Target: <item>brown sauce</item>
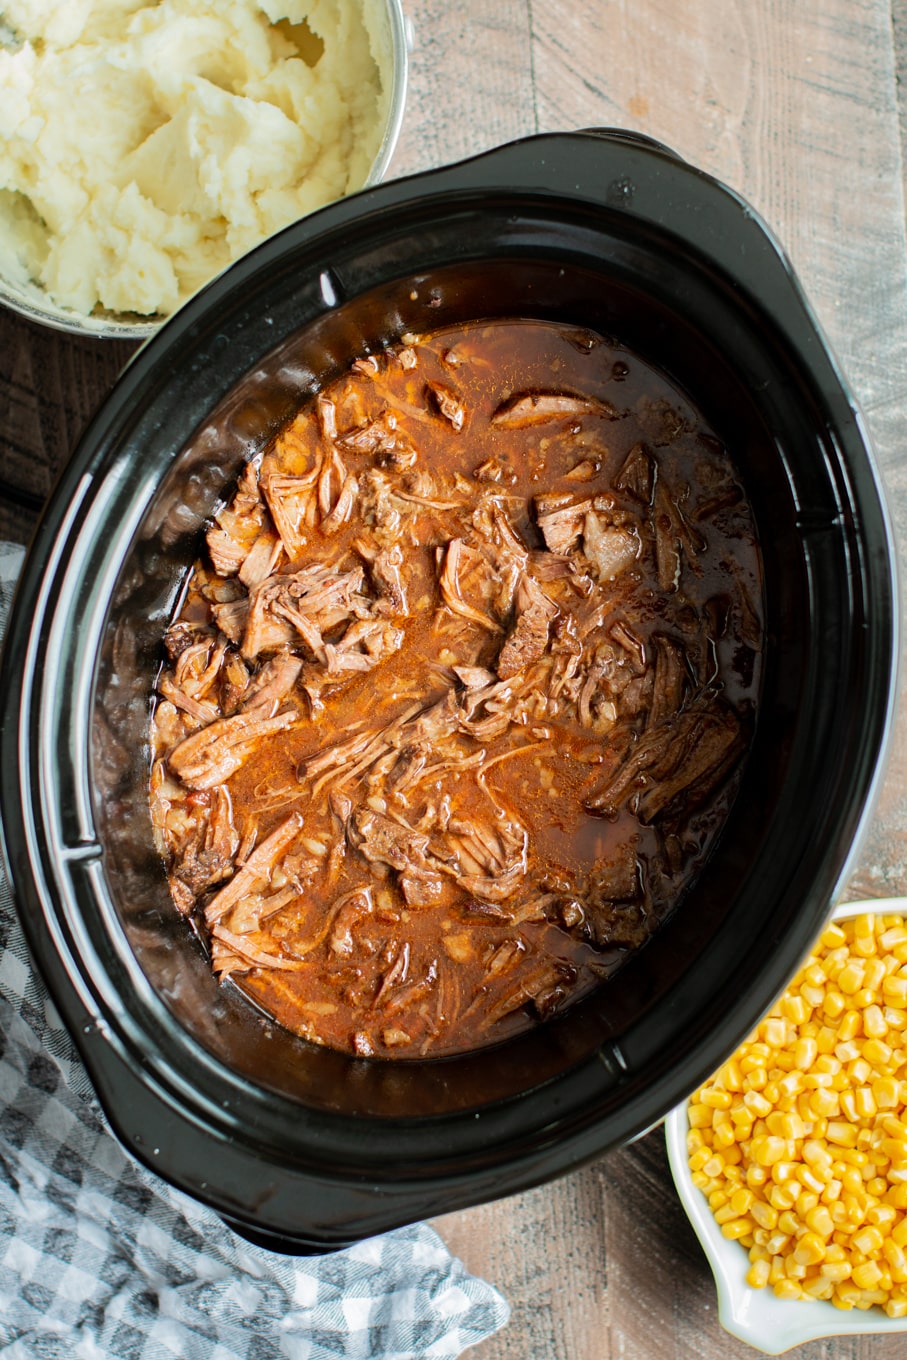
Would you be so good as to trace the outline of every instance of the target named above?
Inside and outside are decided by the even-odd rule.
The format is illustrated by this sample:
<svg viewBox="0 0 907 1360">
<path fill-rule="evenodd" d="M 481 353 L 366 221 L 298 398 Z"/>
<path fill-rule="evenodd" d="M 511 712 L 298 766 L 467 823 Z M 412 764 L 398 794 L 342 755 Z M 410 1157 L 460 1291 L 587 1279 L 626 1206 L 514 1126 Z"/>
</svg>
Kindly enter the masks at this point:
<svg viewBox="0 0 907 1360">
<path fill-rule="evenodd" d="M 217 515 L 169 632 L 153 721 L 152 813 L 176 906 L 199 923 L 215 968 L 290 1031 L 359 1056 L 431 1058 L 493 1044 L 555 1013 L 608 978 L 672 911 L 698 874 L 724 819 L 754 718 L 762 644 L 760 565 L 752 516 L 728 455 L 683 394 L 637 356 L 589 332 L 531 321 L 494 321 L 412 338 L 356 363 L 298 414 L 259 461 L 246 467 L 232 502 Z"/>
</svg>

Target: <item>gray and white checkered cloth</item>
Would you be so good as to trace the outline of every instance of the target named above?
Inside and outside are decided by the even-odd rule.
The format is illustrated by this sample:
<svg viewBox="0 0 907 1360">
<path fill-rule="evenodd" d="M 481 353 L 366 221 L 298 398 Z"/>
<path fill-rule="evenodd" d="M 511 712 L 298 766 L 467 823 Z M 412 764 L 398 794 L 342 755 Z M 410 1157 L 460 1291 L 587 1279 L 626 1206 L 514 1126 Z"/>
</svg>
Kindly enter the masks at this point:
<svg viewBox="0 0 907 1360">
<path fill-rule="evenodd" d="M 107 1127 L 77 1053 L 31 964 L 0 862 L 0 1357 L 7 1360 L 321 1360 L 450 1360 L 506 1323 L 510 1308 L 495 1288 L 471 1275 L 424 1223 L 395 1231 L 332 1255 L 299 1260 L 285 1258 L 241 1242 L 215 1215 L 132 1161 Z M 0 637 L 23 554 L 19 547 L 0 543 Z"/>
</svg>

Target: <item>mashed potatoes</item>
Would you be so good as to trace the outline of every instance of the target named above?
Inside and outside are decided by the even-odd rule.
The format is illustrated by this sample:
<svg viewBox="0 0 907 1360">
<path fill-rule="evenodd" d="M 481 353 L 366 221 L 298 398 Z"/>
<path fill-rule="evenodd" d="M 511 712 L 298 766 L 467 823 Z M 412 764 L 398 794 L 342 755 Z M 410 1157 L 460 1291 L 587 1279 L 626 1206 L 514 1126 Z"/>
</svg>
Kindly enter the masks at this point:
<svg viewBox="0 0 907 1360">
<path fill-rule="evenodd" d="M 379 147 L 386 119 L 390 60 L 380 37 L 383 9 L 378 0 L 35 0 L 5 0 L 1 16 L 13 39 L 0 50 L 0 271 L 15 284 L 39 284 L 56 304 L 87 314 L 99 308 L 142 314 L 167 313 L 234 259 L 288 222 L 364 184 Z"/>
</svg>

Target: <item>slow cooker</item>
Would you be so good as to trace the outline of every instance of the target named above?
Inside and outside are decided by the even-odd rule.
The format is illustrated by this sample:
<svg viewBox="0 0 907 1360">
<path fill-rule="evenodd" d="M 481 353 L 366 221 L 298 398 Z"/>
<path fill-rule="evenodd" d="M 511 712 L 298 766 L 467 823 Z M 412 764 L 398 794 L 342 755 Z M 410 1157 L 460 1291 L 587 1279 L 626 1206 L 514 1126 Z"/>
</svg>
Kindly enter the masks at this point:
<svg viewBox="0 0 907 1360">
<path fill-rule="evenodd" d="M 295 224 L 228 269 L 163 326 L 132 360 L 72 455 L 35 535 L 10 621 L 0 685 L 3 835 L 17 901 L 33 957 L 75 1041 L 112 1127 L 132 1154 L 259 1244 L 290 1252 L 325 1251 L 406 1222 L 518 1191 L 565 1172 L 644 1131 L 712 1071 L 750 1030 L 795 969 L 843 883 L 880 779 L 896 690 L 897 616 L 891 528 L 860 415 L 782 250 L 754 213 L 736 194 L 660 146 L 630 134 L 608 131 L 534 136 L 454 166 L 375 187 Z M 354 358 L 411 332 L 496 315 L 562 320 L 620 338 L 687 391 L 730 450 L 755 512 L 763 558 L 767 629 L 763 687 L 753 742 L 724 832 L 693 890 L 652 941 L 595 993 L 532 1033 L 471 1055 L 416 1063 L 353 1059 L 293 1037 L 213 978 L 201 944 L 175 910 L 152 838 L 148 796 L 148 709 L 164 631 L 205 526 L 246 460 L 260 450 L 293 410 Z"/>
</svg>

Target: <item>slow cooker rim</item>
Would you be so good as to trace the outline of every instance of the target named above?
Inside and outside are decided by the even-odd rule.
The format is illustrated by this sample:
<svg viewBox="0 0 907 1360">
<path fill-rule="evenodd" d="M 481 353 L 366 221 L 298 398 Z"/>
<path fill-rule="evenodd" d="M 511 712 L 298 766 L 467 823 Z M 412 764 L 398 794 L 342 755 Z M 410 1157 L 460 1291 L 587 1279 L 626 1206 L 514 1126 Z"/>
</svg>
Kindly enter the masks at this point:
<svg viewBox="0 0 907 1360">
<path fill-rule="evenodd" d="M 476 158 L 485 162 L 490 162 L 494 163 L 494 158 L 503 153 L 500 150 L 495 152 L 490 152 L 481 158 Z M 434 175 L 448 175 L 454 172 L 450 170 L 444 171 L 432 171 L 428 177 L 413 177 L 417 181 L 422 181 L 426 178 L 436 177 Z M 87 433 L 86 438 L 80 446 L 80 450 L 84 453 L 87 449 L 91 436 L 91 428 Z M 880 772 L 880 765 L 881 755 L 876 762 L 876 777 L 874 777 L 874 785 L 877 785 L 878 781 L 881 777 Z M 140 356 L 138 356 L 129 367 L 128 373 L 136 373 Z M 146 351 L 155 346 L 156 336 L 154 340 L 150 341 L 143 349 L 140 353 L 140 355 L 146 354 Z M 42 523 L 42 532 L 45 532 L 46 526 L 50 525 L 50 520 L 53 520 L 49 510 L 48 518 Z M 850 398 L 844 387 L 844 396 L 850 405 L 851 409 L 854 407 L 853 398 Z M 528 139 L 534 143 L 538 141 L 543 141 L 543 143 L 548 144 L 548 137 L 540 137 L 540 139 Z M 891 710 L 891 696 L 893 693 L 893 680 L 892 683 L 889 687 L 889 710 Z M 868 820 L 869 815 L 869 811 L 865 811 L 863 814 L 863 821 Z M 381 190 L 369 190 L 369 193 L 374 194 L 381 194 Z M 7 714 L 7 704 L 4 703 L 4 718 Z M 702 175 L 702 171 L 698 171 L 692 170 L 692 173 Z M 73 458 L 73 466 L 78 462 L 78 458 Z M 855 849 L 851 846 L 851 855 L 855 854 Z M 884 498 L 881 498 L 881 504 L 884 508 Z M 7 767 L 8 762 L 4 762 L 4 771 Z M 4 673 L 8 668 L 8 666 L 4 664 Z M 524 143 L 517 143 L 517 146 L 524 146 Z M 330 209 L 325 209 L 325 212 L 330 212 Z M 507 148 L 502 148 L 503 152 L 507 150 Z M 457 167 L 453 167 L 453 171 L 457 169 Z M 869 445 L 866 445 L 866 449 L 869 449 Z M 8 684 L 8 681 L 4 681 L 4 684 Z M 577 136 L 587 136 L 585 135 L 574 135 Z M 687 167 L 688 171 L 692 167 Z M 216 286 L 211 286 L 211 288 L 216 288 Z M 816 321 L 814 317 L 812 321 Z M 843 387 L 843 383 L 839 385 Z M 63 503 L 61 503 L 61 507 L 63 507 Z M 467 164 L 470 165 L 471 161 Z"/>
</svg>

